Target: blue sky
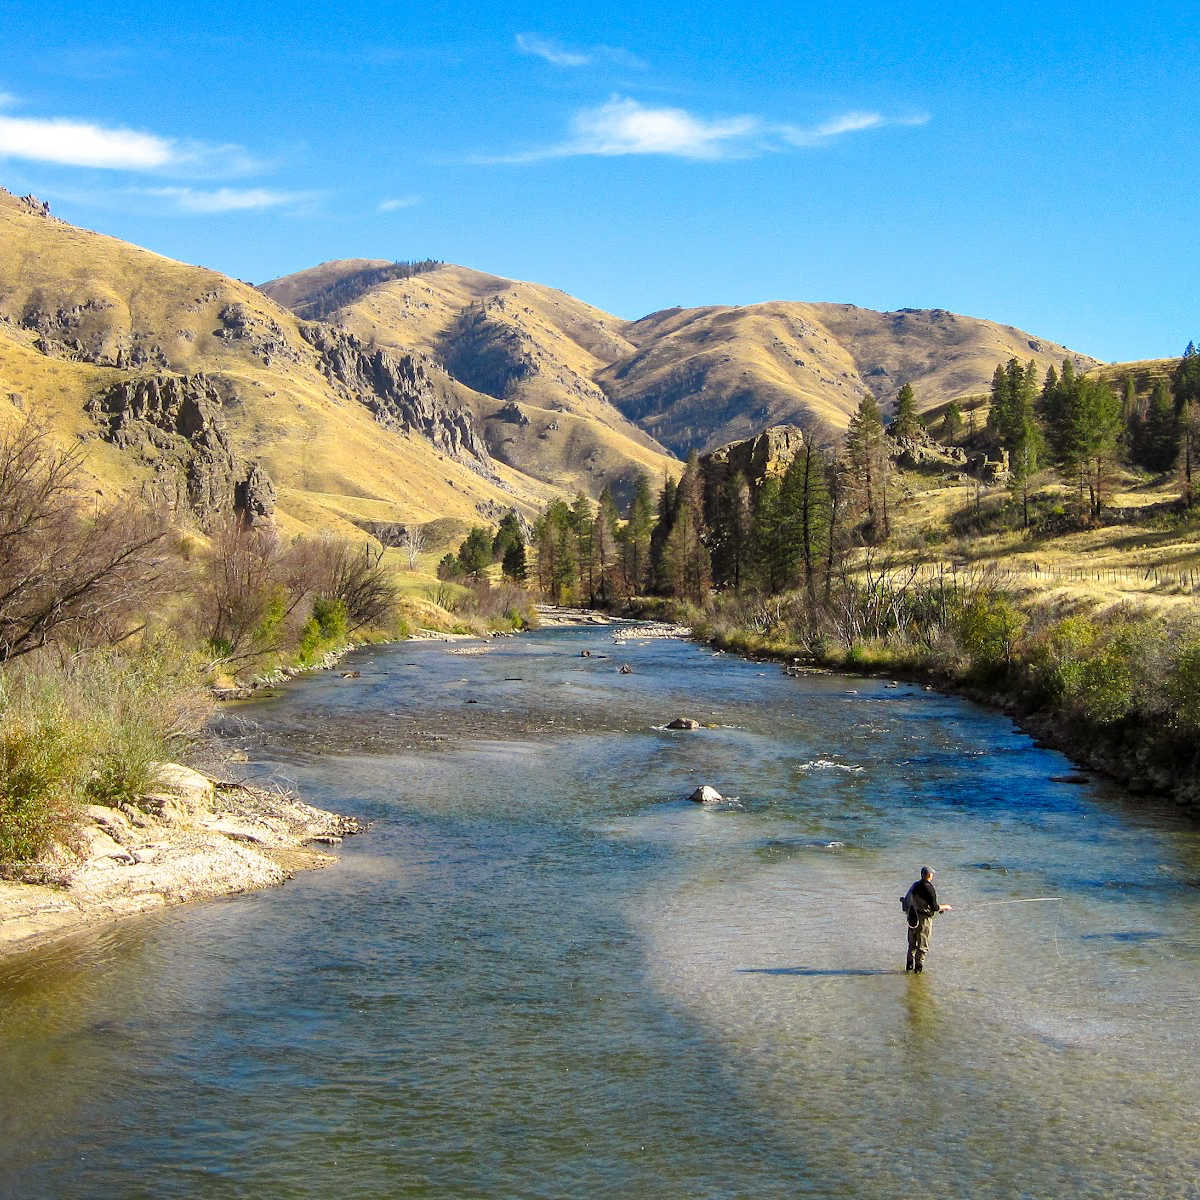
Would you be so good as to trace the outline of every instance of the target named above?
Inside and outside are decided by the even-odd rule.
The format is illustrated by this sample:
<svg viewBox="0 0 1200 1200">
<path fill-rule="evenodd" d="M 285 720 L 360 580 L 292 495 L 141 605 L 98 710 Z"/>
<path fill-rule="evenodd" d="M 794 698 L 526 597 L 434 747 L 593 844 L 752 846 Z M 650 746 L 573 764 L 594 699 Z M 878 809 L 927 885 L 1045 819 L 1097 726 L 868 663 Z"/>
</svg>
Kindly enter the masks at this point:
<svg viewBox="0 0 1200 1200">
<path fill-rule="evenodd" d="M 872 308 L 940 307 L 1003 321 L 1110 361 L 1176 354 L 1200 332 L 1200 88 L 1200 19 L 1183 3 L 1132 6 L 867 4 L 835 6 L 641 3 L 612 10 L 536 3 L 421 4 L 105 3 L 4 1 L 0 61 L 0 185 L 43 196 L 63 218 L 256 283 L 335 257 L 438 258 L 555 286 L 629 319 L 663 307 L 789 299 L 849 302 Z"/>
</svg>

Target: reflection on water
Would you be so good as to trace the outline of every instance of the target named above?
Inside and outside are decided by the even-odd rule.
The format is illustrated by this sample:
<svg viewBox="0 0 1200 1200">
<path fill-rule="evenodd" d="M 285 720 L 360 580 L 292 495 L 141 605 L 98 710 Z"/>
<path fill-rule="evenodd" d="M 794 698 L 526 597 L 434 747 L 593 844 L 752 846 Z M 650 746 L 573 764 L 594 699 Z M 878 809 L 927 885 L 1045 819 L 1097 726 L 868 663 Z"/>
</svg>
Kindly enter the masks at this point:
<svg viewBox="0 0 1200 1200">
<path fill-rule="evenodd" d="M 256 774 L 292 778 L 316 801 L 370 817 L 371 833 L 345 845 L 340 865 L 272 892 L 157 914 L 0 967 L 0 1194 L 27 1196 L 896 1196 L 916 1188 L 943 1196 L 1198 1196 L 1196 1147 L 1200 838 L 1163 813 L 1128 808 L 1120 794 L 1050 782 L 1068 766 L 992 714 L 916 689 L 826 677 L 798 679 L 679 643 L 626 644 L 611 658 L 605 631 L 589 629 L 510 639 L 468 656 L 411 644 L 358 654 L 359 679 L 316 678 L 240 715 Z M 900 896 L 927 859 L 955 912 L 936 921 L 926 975 L 906 976 Z M 708 811 L 681 799 L 703 782 L 739 802 Z M 696 716 L 707 727 L 687 733 L 662 729 L 674 715 Z"/>
</svg>

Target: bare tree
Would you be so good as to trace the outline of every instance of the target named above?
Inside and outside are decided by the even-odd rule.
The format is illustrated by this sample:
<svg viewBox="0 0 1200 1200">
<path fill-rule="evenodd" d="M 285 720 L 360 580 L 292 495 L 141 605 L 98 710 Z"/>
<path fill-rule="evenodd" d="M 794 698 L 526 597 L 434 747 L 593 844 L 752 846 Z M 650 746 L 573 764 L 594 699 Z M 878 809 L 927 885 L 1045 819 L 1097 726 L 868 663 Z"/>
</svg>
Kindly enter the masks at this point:
<svg viewBox="0 0 1200 1200">
<path fill-rule="evenodd" d="M 407 556 L 409 570 L 415 570 L 418 557 L 427 547 L 427 540 L 425 532 L 421 526 L 415 524 L 405 525 L 399 539 L 398 546 Z"/>
<path fill-rule="evenodd" d="M 163 556 L 157 551 L 166 527 L 150 514 L 98 509 L 86 514 L 78 494 L 77 478 L 84 457 L 77 448 L 55 448 L 44 426 L 28 420 L 0 435 L 0 663 L 38 649 L 53 639 L 81 646 L 113 644 L 136 632 L 143 607 L 162 574 Z"/>
</svg>

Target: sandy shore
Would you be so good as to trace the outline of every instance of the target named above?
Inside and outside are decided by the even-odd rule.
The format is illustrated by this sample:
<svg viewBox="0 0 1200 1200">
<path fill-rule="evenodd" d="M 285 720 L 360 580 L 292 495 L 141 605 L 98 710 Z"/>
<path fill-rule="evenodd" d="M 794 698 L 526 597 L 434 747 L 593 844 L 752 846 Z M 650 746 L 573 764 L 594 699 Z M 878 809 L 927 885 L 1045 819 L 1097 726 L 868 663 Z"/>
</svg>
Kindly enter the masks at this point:
<svg viewBox="0 0 1200 1200">
<path fill-rule="evenodd" d="M 356 820 L 309 806 L 293 795 L 235 784 L 220 784 L 177 764 L 162 764 L 157 791 L 122 809 L 87 805 L 78 838 L 26 872 L 24 881 L 0 880 L 0 955 L 22 952 L 106 922 L 171 905 L 256 890 L 282 884 L 300 870 L 323 867 L 337 860 L 313 845 L 332 845 L 363 828 Z"/>
</svg>

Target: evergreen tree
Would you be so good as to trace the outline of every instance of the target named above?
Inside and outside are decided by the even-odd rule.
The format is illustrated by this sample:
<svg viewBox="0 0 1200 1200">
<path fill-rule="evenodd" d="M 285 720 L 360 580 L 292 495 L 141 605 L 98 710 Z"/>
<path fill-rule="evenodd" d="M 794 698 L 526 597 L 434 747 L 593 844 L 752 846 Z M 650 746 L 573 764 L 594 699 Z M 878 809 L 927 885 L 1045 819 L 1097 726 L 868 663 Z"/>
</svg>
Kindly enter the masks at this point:
<svg viewBox="0 0 1200 1200">
<path fill-rule="evenodd" d="M 952 401 L 948 406 L 943 416 L 941 436 L 942 441 L 948 444 L 953 442 L 957 438 L 963 427 L 963 420 L 961 408 L 957 403 Z"/>
<path fill-rule="evenodd" d="M 516 583 L 523 584 L 527 577 L 527 558 L 525 541 L 521 539 L 508 545 L 503 554 L 502 561 L 502 574 L 508 579 Z"/>
<path fill-rule="evenodd" d="M 1138 447 L 1139 453 L 1137 461 L 1148 470 L 1156 473 L 1171 470 L 1179 456 L 1180 422 L 1170 390 L 1165 380 L 1159 380 L 1154 387 L 1146 412 Z"/>
<path fill-rule="evenodd" d="M 485 527 L 472 527 L 469 531 L 467 537 L 459 547 L 458 558 L 462 574 L 469 576 L 477 581 L 483 577 L 492 562 L 492 548 L 493 538 L 489 529 Z"/>
<path fill-rule="evenodd" d="M 618 512 L 610 489 L 606 484 L 599 499 L 593 530 L 592 541 L 597 600 L 606 608 L 612 604 L 617 594 L 620 563 L 618 549 Z"/>
<path fill-rule="evenodd" d="M 520 521 L 516 514 L 510 511 L 502 518 L 492 542 L 492 558 L 493 562 L 502 560 L 510 546 L 519 542 L 524 543 L 524 536 Z"/>
<path fill-rule="evenodd" d="M 553 603 L 562 604 L 576 598 L 579 594 L 577 547 L 571 508 L 562 500 L 551 501 L 534 526 L 534 542 L 537 553 L 537 576 L 539 588 Z"/>
<path fill-rule="evenodd" d="M 677 490 L 673 524 L 664 549 L 664 560 L 672 592 L 677 596 L 699 602 L 703 600 L 711 584 L 711 564 L 705 536 L 703 479 L 697 453 L 694 449 L 689 456 Z"/>
<path fill-rule="evenodd" d="M 749 484 L 741 471 L 727 475 L 717 490 L 710 522 L 709 543 L 714 581 L 717 586 L 731 586 L 736 590 L 740 589 L 749 559 L 752 528 L 752 505 Z"/>
<path fill-rule="evenodd" d="M 1191 401 L 1200 403 L 1200 355 L 1190 341 L 1188 347 L 1172 374 L 1172 390 L 1177 414 L 1181 415 L 1185 404 Z"/>
<path fill-rule="evenodd" d="M 657 520 L 651 533 L 650 544 L 649 583 L 654 590 L 664 593 L 670 590 L 670 580 L 666 565 L 666 544 L 675 522 L 677 484 L 670 476 L 664 475 L 664 482 L 658 498 Z"/>
<path fill-rule="evenodd" d="M 781 499 L 785 514 L 785 525 L 799 547 L 799 555 L 805 589 L 811 605 L 816 601 L 818 572 L 825 557 L 831 526 L 831 503 L 827 479 L 829 465 L 825 456 L 811 438 L 807 438 L 789 467 L 781 489 Z"/>
<path fill-rule="evenodd" d="M 891 434 L 897 438 L 912 438 L 924 429 L 916 409 L 915 394 L 911 384 L 906 382 L 900 389 L 897 396 L 895 417 L 891 427 Z"/>
<path fill-rule="evenodd" d="M 651 537 L 654 521 L 653 504 L 648 481 L 644 474 L 638 474 L 625 525 L 621 531 L 622 565 L 627 594 L 637 594 L 646 587 L 649 567 Z"/>
<path fill-rule="evenodd" d="M 869 394 L 862 399 L 856 412 L 850 419 L 846 436 L 847 456 L 865 515 L 866 532 L 873 542 L 885 542 L 890 535 L 888 504 L 889 465 L 883 427 L 878 405 L 874 397 Z"/>
<path fill-rule="evenodd" d="M 591 502 L 581 490 L 572 504 L 570 524 L 576 540 L 576 557 L 579 580 L 578 595 L 587 597 L 589 604 L 596 604 L 596 586 L 594 540 L 594 516 Z"/>
<path fill-rule="evenodd" d="M 1179 438 L 1179 461 L 1178 465 L 1182 500 L 1190 509 L 1197 503 L 1200 480 L 1196 475 L 1200 469 L 1200 401 L 1189 398 L 1184 401 L 1178 416 Z M 1192 359 L 1198 357 L 1193 352 Z"/>
<path fill-rule="evenodd" d="M 782 591 L 786 584 L 787 558 L 787 536 L 782 521 L 781 480 L 773 474 L 764 480 L 754 496 L 749 558 L 757 585 L 769 594 Z"/>
</svg>

